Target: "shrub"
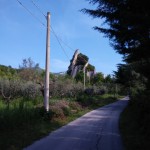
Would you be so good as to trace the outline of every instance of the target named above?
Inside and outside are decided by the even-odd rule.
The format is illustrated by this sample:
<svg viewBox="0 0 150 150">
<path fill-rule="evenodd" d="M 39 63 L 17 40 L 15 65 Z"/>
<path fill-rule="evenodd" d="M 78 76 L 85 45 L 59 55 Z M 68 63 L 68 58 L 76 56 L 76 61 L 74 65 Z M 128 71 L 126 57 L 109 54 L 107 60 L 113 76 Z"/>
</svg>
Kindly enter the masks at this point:
<svg viewBox="0 0 150 150">
<path fill-rule="evenodd" d="M 92 100 L 91 97 L 85 94 L 81 94 L 83 95 L 79 95 L 77 98 L 77 101 L 83 105 L 84 106 L 90 106 L 88 105 L 92 104 Z"/>
<path fill-rule="evenodd" d="M 40 91 L 40 86 L 30 81 L 29 82 L 23 83 L 22 84 L 21 88 L 22 96 L 29 99 L 34 99 L 38 96 L 41 96 Z"/>
<path fill-rule="evenodd" d="M 50 106 L 50 113 L 52 113 L 52 118 L 58 118 L 63 119 L 65 116 L 63 111 L 62 108 L 61 108 L 57 106 Z"/>
<path fill-rule="evenodd" d="M 50 106 L 50 112 L 52 112 L 53 117 L 56 118 L 61 118 L 62 119 L 66 116 L 70 115 L 71 109 L 70 111 L 69 102 L 64 100 L 60 100 L 55 102 Z"/>
<path fill-rule="evenodd" d="M 94 93 L 94 89 L 92 88 L 89 88 L 85 89 L 84 93 L 88 95 L 93 95 Z"/>
<path fill-rule="evenodd" d="M 74 110 L 80 111 L 82 108 L 82 106 L 77 102 L 73 101 L 69 103 L 69 107 Z"/>
<path fill-rule="evenodd" d="M 0 79 L 0 91 L 1 97 L 2 95 L 4 99 L 8 99 L 9 96 L 10 98 L 10 100 L 16 99 L 17 98 L 22 97 L 30 99 L 34 99 L 38 96 L 40 96 L 40 86 L 30 81 L 28 82 L 22 82 L 21 80 L 17 79 Z"/>
<path fill-rule="evenodd" d="M 80 83 L 76 83 L 72 80 L 70 79 L 66 79 L 62 81 L 60 80 L 58 80 L 50 84 L 50 95 L 53 97 L 61 97 L 59 98 L 68 97 L 76 97 L 76 95 L 77 95 L 83 91 L 83 85 Z"/>
</svg>

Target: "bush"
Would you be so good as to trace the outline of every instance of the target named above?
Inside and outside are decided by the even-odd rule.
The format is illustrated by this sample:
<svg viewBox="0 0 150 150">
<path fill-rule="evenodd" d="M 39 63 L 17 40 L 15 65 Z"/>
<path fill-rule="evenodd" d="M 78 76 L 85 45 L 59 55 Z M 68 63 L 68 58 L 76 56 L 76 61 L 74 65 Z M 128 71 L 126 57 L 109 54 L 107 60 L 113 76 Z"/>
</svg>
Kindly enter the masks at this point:
<svg viewBox="0 0 150 150">
<path fill-rule="evenodd" d="M 127 150 L 149 150 L 150 146 L 150 142 L 149 144 L 150 138 L 150 129 L 149 131 L 150 123 L 150 100 L 149 102 L 150 92 L 145 91 L 147 92 L 140 93 L 136 95 L 132 95 L 131 99 L 129 102 L 129 104 L 123 113 L 122 112 L 120 124 L 121 130 L 123 137 L 124 142 Z"/>
<path fill-rule="evenodd" d="M 94 93 L 94 89 L 92 88 L 87 88 L 86 90 L 85 88 L 85 92 L 84 90 L 85 94 L 89 95 L 93 95 Z"/>
<path fill-rule="evenodd" d="M 30 82 L 22 83 L 21 90 L 22 96 L 29 99 L 34 99 L 39 96 L 41 96 L 40 91 L 40 86 L 39 85 L 29 81 Z"/>
<path fill-rule="evenodd" d="M 81 110 L 82 109 L 81 105 L 77 102 L 73 101 L 59 100 L 57 101 L 56 101 L 52 103 L 51 102 L 50 109 L 50 113 L 52 113 L 52 118 L 57 118 L 62 119 L 66 117 L 71 115 L 72 112 L 77 112 Z"/>
<path fill-rule="evenodd" d="M 83 108 L 82 107 L 78 102 L 73 101 L 69 103 L 69 107 L 73 110 L 75 110 L 79 111 Z"/>
<path fill-rule="evenodd" d="M 80 83 L 76 83 L 72 80 L 70 79 L 66 79 L 62 81 L 60 80 L 58 80 L 54 82 L 50 85 L 50 95 L 53 97 L 61 97 L 59 98 L 68 97 L 76 97 L 76 95 L 77 95 L 82 92 L 83 92 L 83 85 Z"/>
<path fill-rule="evenodd" d="M 77 101 L 82 104 L 82 105 L 86 107 L 87 106 L 91 105 L 92 103 L 92 95 L 90 98 L 90 96 L 86 94 L 81 94 L 83 95 L 79 95 L 77 98 Z"/>
<path fill-rule="evenodd" d="M 60 100 L 55 102 L 51 105 L 50 106 L 50 112 L 52 113 L 53 117 L 54 118 L 58 118 L 62 119 L 66 116 L 70 115 L 71 110 L 70 109 L 69 104 L 70 103 L 64 100 Z"/>
<path fill-rule="evenodd" d="M 0 91 L 1 97 L 2 95 L 5 100 L 7 100 L 9 96 L 11 101 L 12 100 L 13 100 L 17 98 L 22 97 L 30 99 L 34 99 L 38 96 L 41 96 L 40 92 L 40 88 L 39 85 L 36 84 L 30 81 L 28 82 L 22 82 L 21 80 L 17 79 L 0 79 Z"/>
<path fill-rule="evenodd" d="M 9 102 L 19 97 L 21 97 L 21 84 L 20 80 L 16 79 L 8 79 L 4 78 L 2 79 L 1 77 L 0 82 L 0 95 L 5 101 L 6 103 L 7 101 L 7 104 L 11 103 Z"/>
<path fill-rule="evenodd" d="M 61 108 L 57 106 L 50 106 L 50 113 L 52 113 L 52 118 L 58 118 L 63 119 L 65 116 L 63 111 L 62 108 Z"/>
</svg>

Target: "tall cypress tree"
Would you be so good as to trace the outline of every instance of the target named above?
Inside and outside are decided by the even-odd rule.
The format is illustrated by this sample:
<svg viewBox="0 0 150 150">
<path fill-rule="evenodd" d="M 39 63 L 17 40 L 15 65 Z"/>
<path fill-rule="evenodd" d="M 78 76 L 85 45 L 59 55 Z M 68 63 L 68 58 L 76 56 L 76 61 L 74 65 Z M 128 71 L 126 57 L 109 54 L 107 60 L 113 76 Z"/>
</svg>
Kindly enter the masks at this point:
<svg viewBox="0 0 150 150">
<path fill-rule="evenodd" d="M 123 55 L 123 60 L 128 64 L 135 64 L 135 70 L 140 73 L 146 77 L 150 80 L 150 49 L 149 51 L 150 45 L 150 10 L 148 2 L 148 0 L 94 0 L 87 0 L 92 4 L 98 4 L 96 10 L 84 9 L 82 11 L 89 14 L 95 18 L 102 18 L 106 21 L 103 22 L 107 25 L 107 29 L 105 26 L 97 26 L 93 28 L 97 30 L 100 32 L 105 34 L 110 40 L 111 44 L 118 53 Z"/>
</svg>

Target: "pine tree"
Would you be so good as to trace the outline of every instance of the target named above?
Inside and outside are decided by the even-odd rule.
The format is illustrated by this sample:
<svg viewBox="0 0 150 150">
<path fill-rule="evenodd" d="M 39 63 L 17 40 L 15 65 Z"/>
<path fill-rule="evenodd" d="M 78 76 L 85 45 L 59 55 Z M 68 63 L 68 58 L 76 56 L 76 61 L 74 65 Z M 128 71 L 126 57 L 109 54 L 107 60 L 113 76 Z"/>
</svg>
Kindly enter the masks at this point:
<svg viewBox="0 0 150 150">
<path fill-rule="evenodd" d="M 140 1 L 134 0 L 90 0 L 88 1 L 94 5 L 94 4 L 98 4 L 97 9 L 94 10 L 84 9 L 82 11 L 89 14 L 95 18 L 102 18 L 106 21 L 103 22 L 107 25 L 107 29 L 105 26 L 100 27 L 100 26 L 93 27 L 100 32 L 103 33 L 110 39 L 111 44 L 118 53 L 123 55 L 123 60 L 128 64 L 135 64 L 135 65 L 134 69 L 146 77 L 150 80 L 150 68 L 149 70 L 150 62 L 150 49 L 149 51 L 150 45 L 150 10 L 148 2 L 148 0 L 138 0 Z"/>
</svg>

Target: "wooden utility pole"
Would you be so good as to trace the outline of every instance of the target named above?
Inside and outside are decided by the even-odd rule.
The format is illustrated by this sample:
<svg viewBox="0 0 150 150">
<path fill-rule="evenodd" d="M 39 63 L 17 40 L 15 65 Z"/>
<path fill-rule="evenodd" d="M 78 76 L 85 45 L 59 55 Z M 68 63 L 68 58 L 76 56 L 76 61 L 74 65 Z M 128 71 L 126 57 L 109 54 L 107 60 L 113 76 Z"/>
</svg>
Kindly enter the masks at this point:
<svg viewBox="0 0 150 150">
<path fill-rule="evenodd" d="M 48 110 L 49 112 L 49 72 L 50 58 L 50 12 L 48 12 L 47 15 L 47 29 L 46 44 L 46 55 L 45 70 L 45 79 L 44 94 L 44 106 L 47 112 Z"/>
</svg>

